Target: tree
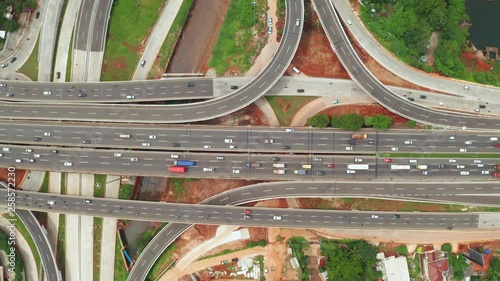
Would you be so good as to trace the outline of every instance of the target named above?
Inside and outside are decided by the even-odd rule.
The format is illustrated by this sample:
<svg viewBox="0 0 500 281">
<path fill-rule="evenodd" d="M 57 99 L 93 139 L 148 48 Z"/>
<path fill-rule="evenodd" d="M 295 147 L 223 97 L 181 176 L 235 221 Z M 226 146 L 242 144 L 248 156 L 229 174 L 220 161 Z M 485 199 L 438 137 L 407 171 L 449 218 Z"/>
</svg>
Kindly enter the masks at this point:
<svg viewBox="0 0 500 281">
<path fill-rule="evenodd" d="M 13 20 L 7 19 L 3 24 L 3 29 L 6 31 L 11 32 L 15 31 L 19 27 L 19 23 L 18 22 Z"/>
<path fill-rule="evenodd" d="M 326 114 L 319 114 L 312 117 L 308 118 L 306 124 L 309 126 L 321 128 L 326 128 L 330 123 L 330 117 Z"/>
<path fill-rule="evenodd" d="M 416 126 L 417 122 L 413 120 L 408 120 L 406 124 L 408 128 L 414 128 Z"/>
<path fill-rule="evenodd" d="M 364 125 L 368 127 L 373 126 L 373 117 L 369 116 L 366 116 L 362 119 L 364 120 Z"/>
<path fill-rule="evenodd" d="M 395 251 L 397 254 L 407 256 L 408 254 L 408 250 L 406 245 L 400 245 L 402 246 L 398 246 L 395 250 Z"/>
<path fill-rule="evenodd" d="M 442 251 L 450 253 L 452 252 L 452 248 L 451 244 L 447 243 L 446 243 L 442 245 L 441 248 Z"/>
<path fill-rule="evenodd" d="M 363 125 L 363 119 L 360 115 L 356 114 L 352 113 L 354 114 L 349 114 L 337 116 L 333 116 L 332 119 L 332 126 L 335 128 L 339 128 L 347 130 L 351 130 L 356 131 L 361 129 Z"/>
<path fill-rule="evenodd" d="M 490 262 L 489 265 L 488 274 L 488 278 L 485 280 L 492 281 L 499 281 L 500 279 L 500 258 L 494 256 Z"/>
<path fill-rule="evenodd" d="M 373 119 L 373 127 L 377 129 L 388 129 L 389 127 L 392 123 L 392 119 L 390 116 L 378 114 L 379 115 L 374 116 Z"/>
</svg>

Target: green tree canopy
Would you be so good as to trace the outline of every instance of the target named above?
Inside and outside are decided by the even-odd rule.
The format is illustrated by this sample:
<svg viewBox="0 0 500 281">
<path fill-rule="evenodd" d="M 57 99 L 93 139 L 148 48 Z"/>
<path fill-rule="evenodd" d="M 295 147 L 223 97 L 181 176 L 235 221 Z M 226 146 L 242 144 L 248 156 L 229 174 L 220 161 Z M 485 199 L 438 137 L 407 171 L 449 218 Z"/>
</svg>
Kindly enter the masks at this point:
<svg viewBox="0 0 500 281">
<path fill-rule="evenodd" d="M 374 116 L 373 119 L 373 127 L 377 129 L 388 129 L 389 127 L 392 123 L 392 119 L 390 116 L 378 114 L 379 115 Z"/>
<path fill-rule="evenodd" d="M 330 123 L 330 117 L 326 114 L 319 114 L 312 117 L 308 118 L 306 124 L 309 126 L 321 128 L 326 128 Z"/>
<path fill-rule="evenodd" d="M 356 114 L 352 113 L 354 114 L 349 114 L 337 116 L 333 116 L 332 119 L 332 127 L 337 128 L 356 131 L 361 129 L 363 125 L 363 119 L 360 115 Z"/>
</svg>

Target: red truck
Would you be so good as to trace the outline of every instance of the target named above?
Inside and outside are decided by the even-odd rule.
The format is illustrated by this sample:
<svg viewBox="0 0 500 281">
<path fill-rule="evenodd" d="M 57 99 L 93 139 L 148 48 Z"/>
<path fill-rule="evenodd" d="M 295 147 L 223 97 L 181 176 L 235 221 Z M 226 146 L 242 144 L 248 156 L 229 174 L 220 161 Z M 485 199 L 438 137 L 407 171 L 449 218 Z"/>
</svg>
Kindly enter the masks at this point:
<svg viewBox="0 0 500 281">
<path fill-rule="evenodd" d="M 369 136 L 367 134 L 352 134 L 352 139 L 365 139 Z"/>
<path fill-rule="evenodd" d="M 186 171 L 186 167 L 184 166 L 169 166 L 168 169 L 169 172 L 180 173 L 185 173 Z"/>
<path fill-rule="evenodd" d="M 493 175 L 493 177 L 498 178 L 500 178 L 500 172 L 495 172 L 491 175 Z"/>
<path fill-rule="evenodd" d="M 500 170 L 500 165 L 495 165 L 493 166 L 495 170 Z"/>
</svg>

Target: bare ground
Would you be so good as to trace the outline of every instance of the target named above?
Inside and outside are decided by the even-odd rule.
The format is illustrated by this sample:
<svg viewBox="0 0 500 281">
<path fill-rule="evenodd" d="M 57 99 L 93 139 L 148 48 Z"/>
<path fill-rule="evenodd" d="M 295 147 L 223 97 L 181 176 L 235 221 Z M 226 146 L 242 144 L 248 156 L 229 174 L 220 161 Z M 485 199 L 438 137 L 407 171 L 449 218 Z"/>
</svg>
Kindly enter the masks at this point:
<svg viewBox="0 0 500 281">
<path fill-rule="evenodd" d="M 240 110 L 222 117 L 217 118 L 201 122 L 194 123 L 192 124 L 209 125 L 214 125 L 237 126 L 245 126 L 249 125 L 254 126 L 269 126 L 269 123 L 265 115 L 259 107 L 254 103 Z"/>
</svg>

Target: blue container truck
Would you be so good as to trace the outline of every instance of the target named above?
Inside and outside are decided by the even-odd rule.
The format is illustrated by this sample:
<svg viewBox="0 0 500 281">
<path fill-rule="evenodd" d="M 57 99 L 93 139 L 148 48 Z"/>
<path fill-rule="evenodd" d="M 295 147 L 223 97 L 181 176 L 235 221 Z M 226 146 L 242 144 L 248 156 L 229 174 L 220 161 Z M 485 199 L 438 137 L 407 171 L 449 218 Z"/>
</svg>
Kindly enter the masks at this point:
<svg viewBox="0 0 500 281">
<path fill-rule="evenodd" d="M 183 166 L 188 167 L 197 165 L 195 161 L 185 160 L 176 160 L 175 162 L 174 160 L 174 165 L 177 166 Z"/>
</svg>

